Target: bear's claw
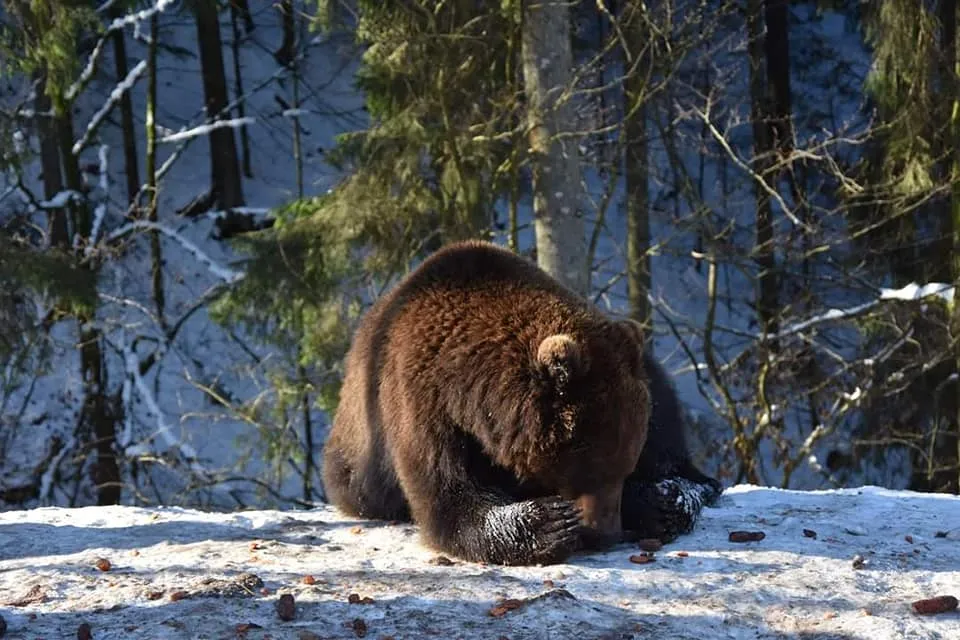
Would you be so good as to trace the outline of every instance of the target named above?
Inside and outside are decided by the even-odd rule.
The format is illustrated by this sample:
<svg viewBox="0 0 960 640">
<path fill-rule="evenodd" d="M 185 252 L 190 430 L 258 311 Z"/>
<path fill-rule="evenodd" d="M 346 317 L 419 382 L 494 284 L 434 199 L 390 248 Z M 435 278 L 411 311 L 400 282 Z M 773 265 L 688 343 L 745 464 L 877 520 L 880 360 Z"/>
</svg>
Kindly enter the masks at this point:
<svg viewBox="0 0 960 640">
<path fill-rule="evenodd" d="M 582 523 L 582 513 L 580 508 L 573 503 L 557 496 L 553 496 L 530 501 L 534 508 L 530 522 L 533 539 L 532 550 L 537 559 L 537 563 L 547 564 L 561 561 L 573 552 L 579 545 Z"/>
</svg>

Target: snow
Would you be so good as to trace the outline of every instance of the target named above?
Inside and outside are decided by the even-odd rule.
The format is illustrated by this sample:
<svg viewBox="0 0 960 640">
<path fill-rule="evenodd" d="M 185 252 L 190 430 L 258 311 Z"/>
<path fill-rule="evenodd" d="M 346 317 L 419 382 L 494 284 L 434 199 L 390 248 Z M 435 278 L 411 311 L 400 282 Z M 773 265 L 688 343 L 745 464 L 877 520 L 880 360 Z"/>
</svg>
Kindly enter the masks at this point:
<svg viewBox="0 0 960 640">
<path fill-rule="evenodd" d="M 231 128 L 238 128 L 242 126 L 251 125 L 256 123 L 256 119 L 251 117 L 237 118 L 220 120 L 207 124 L 195 127 L 191 129 L 164 136 L 160 140 L 161 143 L 167 143 L 176 142 L 197 137 L 206 136 L 215 129 L 226 127 Z"/>
<path fill-rule="evenodd" d="M 173 239 L 178 243 L 199 262 L 206 266 L 209 271 L 217 277 L 226 282 L 236 282 L 244 277 L 244 273 L 219 264 L 195 244 L 182 235 L 164 225 L 142 220 L 137 220 L 117 229 L 107 237 L 107 242 L 115 241 L 137 230 L 148 230 L 157 231 Z"/>
<path fill-rule="evenodd" d="M 352 621 L 362 618 L 369 637 L 511 638 L 782 638 L 960 638 L 960 612 L 923 616 L 911 612 L 911 601 L 960 592 L 960 497 L 875 488 L 801 492 L 742 485 L 728 489 L 715 507 L 706 509 L 694 532 L 664 547 L 648 565 L 629 562 L 637 547 L 627 543 L 602 553 L 578 554 L 563 564 L 540 567 L 496 567 L 463 562 L 437 563 L 438 554 L 420 543 L 413 525 L 352 520 L 325 505 L 309 511 L 210 513 L 175 508 L 89 507 L 74 509 L 48 508 L 0 513 L 0 611 L 12 637 L 73 637 L 80 622 L 90 623 L 94 638 L 353 638 Z M 274 606 L 281 594 L 295 596 L 296 618 L 282 622 Z M 727 535 L 734 530 L 764 531 L 764 540 L 734 544 Z M 502 597 L 522 601 L 520 608 L 494 610 Z M 41 601 L 12 604 L 31 592 L 45 594 Z M 94 568 L 100 557 L 113 565 L 106 573 Z M 374 600 L 361 605 L 348 603 L 349 594 Z M 179 590 L 189 595 L 175 602 L 169 595 Z M 866 561 L 859 570 L 852 566 L 857 555 Z M 237 625 L 252 624 L 243 635 Z"/>
<path fill-rule="evenodd" d="M 948 304 L 952 303 L 954 295 L 954 288 L 952 285 L 943 283 L 928 283 L 924 285 L 918 285 L 914 282 L 899 289 L 882 289 L 880 298 L 886 300 L 899 300 L 910 301 L 919 300 L 931 296 L 935 296 L 939 297 Z"/>
<path fill-rule="evenodd" d="M 147 69 L 147 60 L 141 60 L 114 89 L 110 94 L 109 98 L 93 116 L 80 139 L 74 143 L 71 150 L 74 155 L 79 155 L 88 144 L 99 128 L 113 109 L 115 105 L 119 103 L 125 93 L 132 88 Z"/>
</svg>

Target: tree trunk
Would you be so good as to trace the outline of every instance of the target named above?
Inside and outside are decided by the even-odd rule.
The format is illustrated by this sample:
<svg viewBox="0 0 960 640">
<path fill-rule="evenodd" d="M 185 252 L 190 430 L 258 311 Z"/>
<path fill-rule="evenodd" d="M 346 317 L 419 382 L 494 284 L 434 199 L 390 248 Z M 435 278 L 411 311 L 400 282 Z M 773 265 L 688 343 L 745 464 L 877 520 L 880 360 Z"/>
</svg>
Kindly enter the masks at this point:
<svg viewBox="0 0 960 640">
<path fill-rule="evenodd" d="M 155 13 L 150 20 L 151 39 L 148 51 L 148 78 L 146 102 L 146 152 L 147 192 L 148 201 L 147 210 L 147 220 L 156 223 L 158 219 L 158 186 L 156 180 L 156 126 L 157 90 L 157 67 L 158 17 Z M 155 229 L 150 232 L 151 274 L 152 294 L 159 324 L 163 330 L 167 330 L 165 311 L 165 292 L 162 268 L 163 264 L 159 231 Z"/>
<path fill-rule="evenodd" d="M 951 275 L 955 290 L 960 290 L 960 87 L 957 48 L 957 0 L 940 0 L 940 12 L 943 59 L 941 70 L 943 77 L 943 89 L 947 95 L 943 103 L 949 105 L 944 144 L 944 157 L 949 164 L 948 173 L 951 189 L 945 227 L 950 235 L 952 248 Z M 944 396 L 952 398 L 953 415 L 943 421 L 947 426 L 944 433 L 933 433 L 930 449 L 933 458 L 929 467 L 935 470 L 928 479 L 933 490 L 960 493 L 960 403 L 957 390 L 960 385 L 956 380 L 946 382 L 953 387 L 952 392 L 948 387 Z M 954 304 L 952 323 L 954 336 L 960 334 L 960 305 Z M 960 347 L 955 347 L 956 371 L 960 371 Z"/>
<path fill-rule="evenodd" d="M 791 116 L 792 106 L 789 55 L 789 0 L 765 0 L 765 11 L 766 34 L 764 40 L 769 108 L 770 114 L 769 125 L 771 146 L 785 156 L 793 149 L 793 136 Z"/>
<path fill-rule="evenodd" d="M 122 93 L 120 101 L 120 108 L 126 180 L 128 196 L 128 203 L 132 203 L 136 198 L 140 188 L 136 140 L 136 134 L 134 125 L 132 101 L 129 90 Z M 129 71 L 125 43 L 125 37 L 123 29 L 118 29 L 112 35 L 114 48 L 117 83 L 126 78 Z M 123 10 L 117 6 L 111 13 L 111 17 L 116 18 L 122 16 Z"/>
<path fill-rule="evenodd" d="M 38 134 L 40 145 L 40 156 L 44 187 L 45 198 L 49 200 L 63 190 L 63 178 L 61 168 L 57 121 L 49 115 L 52 106 L 50 98 L 46 93 L 46 84 L 43 74 L 36 74 L 37 84 L 34 104 L 37 115 Z M 48 229 L 52 246 L 61 248 L 69 246 L 69 229 L 66 207 L 49 212 Z"/>
<path fill-rule="evenodd" d="M 764 61 L 763 18 L 763 0 L 748 0 L 747 24 L 754 162 L 753 169 L 762 179 L 769 180 L 771 167 L 773 163 L 773 137 L 768 123 L 771 113 L 763 72 Z M 773 215 L 770 197 L 766 189 L 761 184 L 755 184 L 756 214 L 754 259 L 758 267 L 758 286 L 756 308 L 759 327 L 765 335 L 776 333 L 778 325 L 778 287 L 775 271 L 776 267 L 773 240 Z M 766 345 L 771 349 L 776 349 L 776 341 L 770 340 Z"/>
<path fill-rule="evenodd" d="M 217 6 L 216 0 L 195 0 L 194 9 L 197 29 L 206 112 L 209 121 L 215 121 L 230 115 L 224 111 L 228 104 L 228 99 Z M 212 185 L 220 207 L 225 209 L 244 205 L 241 176 L 233 130 L 228 127 L 221 127 L 209 132 Z"/>
<path fill-rule="evenodd" d="M 625 79 L 626 120 L 625 127 L 625 170 L 627 201 L 627 257 L 628 301 L 631 317 L 645 326 L 650 326 L 651 312 L 648 295 L 651 284 L 650 262 L 648 253 L 650 242 L 649 197 L 648 180 L 649 173 L 645 98 L 646 82 L 646 65 L 640 63 Z M 637 3 L 629 2 L 626 8 L 626 39 L 635 57 L 647 49 L 649 34 Z M 636 61 L 626 61 L 630 64 Z"/>
<path fill-rule="evenodd" d="M 530 150 L 532 155 L 534 199 L 533 203 L 538 265 L 582 296 L 587 294 L 589 268 L 583 211 L 578 145 L 574 136 L 574 110 L 570 101 L 562 99 L 572 80 L 571 24 L 568 0 L 523 0 L 522 59 L 527 108 Z"/>
<path fill-rule="evenodd" d="M 235 84 L 235 97 L 238 115 L 241 119 L 245 117 L 244 95 L 240 57 L 241 43 L 240 31 L 238 22 L 242 9 L 237 1 L 232 1 L 231 6 L 232 48 L 233 67 Z M 241 127 L 239 132 L 241 141 L 242 163 L 243 174 L 248 178 L 253 178 L 248 132 L 246 127 Z M 248 6 L 244 15 L 250 18 Z M 253 29 L 248 24 L 247 32 Z"/>
<path fill-rule="evenodd" d="M 248 0 L 231 0 L 231 10 L 237 15 L 243 19 L 246 33 L 249 34 L 255 29 L 255 25 L 249 6 Z"/>
<path fill-rule="evenodd" d="M 279 5 L 279 9 L 282 19 L 282 42 L 278 50 L 274 53 L 274 57 L 280 65 L 287 66 L 291 64 L 295 56 L 295 30 L 294 13 L 292 0 L 282 0 Z"/>
<path fill-rule="evenodd" d="M 107 381 L 102 344 L 102 332 L 95 323 L 96 309 L 94 299 L 92 308 L 80 312 L 76 317 L 79 335 L 81 378 L 83 383 L 84 401 L 82 412 L 82 425 L 92 432 L 94 448 L 97 454 L 93 477 L 96 487 L 98 505 L 119 504 L 121 496 L 121 478 L 116 453 L 116 416 L 107 395 Z M 72 119 L 68 105 L 57 117 L 61 157 L 67 188 L 79 193 L 82 189 L 82 180 L 77 158 L 72 152 L 74 135 Z M 70 202 L 73 222 L 72 229 L 82 242 L 89 237 L 92 225 L 89 209 L 86 202 Z M 94 271 L 98 269 L 96 260 L 84 262 L 83 268 Z"/>
</svg>

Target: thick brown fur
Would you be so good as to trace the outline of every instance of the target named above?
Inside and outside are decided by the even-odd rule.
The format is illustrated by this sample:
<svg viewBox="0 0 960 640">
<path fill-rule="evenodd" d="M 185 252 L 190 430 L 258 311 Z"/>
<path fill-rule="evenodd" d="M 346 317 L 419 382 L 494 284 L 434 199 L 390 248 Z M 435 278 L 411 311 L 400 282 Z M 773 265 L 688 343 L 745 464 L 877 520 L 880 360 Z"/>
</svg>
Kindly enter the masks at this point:
<svg viewBox="0 0 960 640">
<path fill-rule="evenodd" d="M 643 336 L 634 322 L 609 319 L 524 258 L 489 243 L 465 242 L 441 248 L 371 307 L 361 322 L 348 355 L 340 402 L 324 452 L 324 484 L 329 500 L 347 514 L 367 518 L 416 521 L 428 545 L 468 560 L 515 565 L 560 561 L 583 543 L 583 515 L 576 504 L 613 503 L 618 527 L 621 489 L 635 468 L 646 437 L 650 403 L 643 353 Z"/>
</svg>

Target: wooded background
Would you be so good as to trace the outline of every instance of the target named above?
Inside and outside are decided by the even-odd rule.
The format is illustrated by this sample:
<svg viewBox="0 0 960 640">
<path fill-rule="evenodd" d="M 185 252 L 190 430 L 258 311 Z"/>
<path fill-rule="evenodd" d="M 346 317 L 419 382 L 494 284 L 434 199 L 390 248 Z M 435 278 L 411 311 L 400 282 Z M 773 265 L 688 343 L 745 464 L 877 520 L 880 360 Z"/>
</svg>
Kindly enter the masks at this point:
<svg viewBox="0 0 960 640">
<path fill-rule="evenodd" d="M 690 414 L 690 437 L 697 461 L 726 484 L 745 482 L 804 488 L 870 483 L 928 491 L 960 492 L 960 320 L 953 288 L 960 279 L 960 83 L 958 77 L 957 1 L 734 0 L 503 0 L 135 1 L 7 0 L 0 9 L 0 363 L 0 508 L 114 503 L 203 505 L 224 508 L 312 504 L 323 498 L 318 466 L 352 331 L 365 307 L 421 259 L 447 241 L 475 237 L 492 239 L 524 254 L 611 313 L 629 315 L 651 326 L 651 348 L 672 375 Z"/>
</svg>

